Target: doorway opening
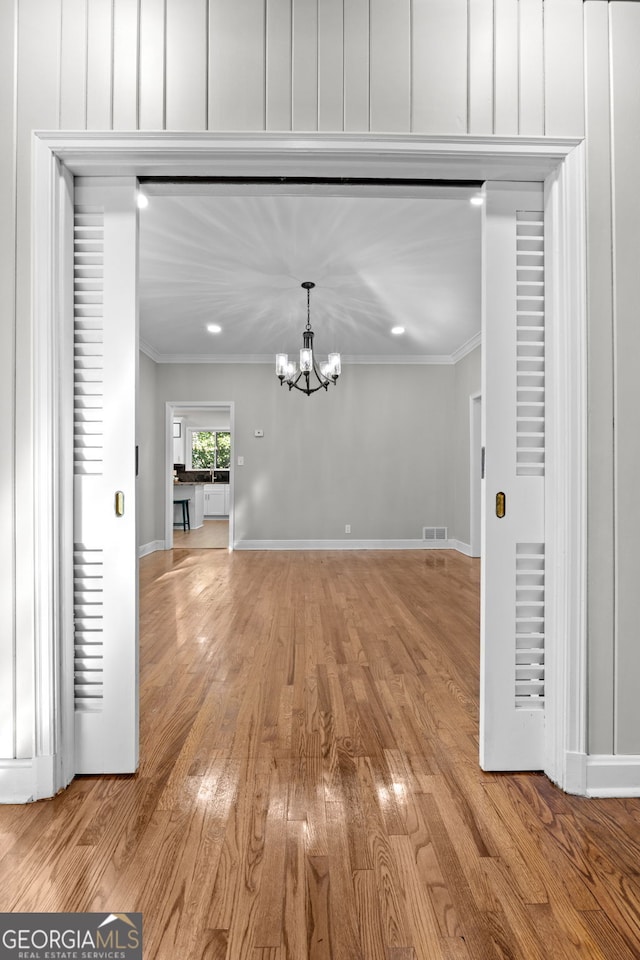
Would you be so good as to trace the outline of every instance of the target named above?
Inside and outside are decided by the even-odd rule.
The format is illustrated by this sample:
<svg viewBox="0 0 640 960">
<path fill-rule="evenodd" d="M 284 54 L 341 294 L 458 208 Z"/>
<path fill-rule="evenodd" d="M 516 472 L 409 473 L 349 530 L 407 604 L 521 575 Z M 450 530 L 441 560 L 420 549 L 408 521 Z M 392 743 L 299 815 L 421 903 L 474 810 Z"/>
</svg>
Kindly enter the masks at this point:
<svg viewBox="0 0 640 960">
<path fill-rule="evenodd" d="M 190 403 L 183 401 L 167 401 L 165 405 L 165 447 L 164 482 L 165 548 L 223 549 L 234 550 L 234 483 L 233 452 L 235 448 L 234 425 L 234 402 L 208 401 Z M 186 509 L 182 507 L 183 500 L 187 501 Z"/>
<path fill-rule="evenodd" d="M 585 755 L 585 685 L 583 480 L 585 471 L 583 378 L 584 374 L 584 159 L 581 141 L 482 142 L 467 136 L 463 144 L 435 138 L 307 138 L 307 150 L 300 135 L 235 139 L 207 135 L 184 142 L 182 135 L 119 135 L 111 140 L 90 135 L 38 134 L 35 139 L 34 385 L 34 438 L 36 458 L 51 467 L 35 477 L 35 526 L 41 548 L 33 559 L 38 630 L 35 645 L 41 676 L 42 703 L 36 708 L 45 742 L 59 743 L 60 762 L 52 764 L 31 795 L 54 793 L 74 775 L 73 706 L 71 641 L 73 548 L 72 511 L 68 493 L 74 484 L 65 452 L 72 444 L 66 427 L 61 442 L 56 424 L 72 424 L 67 386 L 69 369 L 67 319 L 71 293 L 68 286 L 70 248 L 59 239 L 71 235 L 72 176 L 92 175 L 96 169 L 109 176 L 162 176 L 234 174 L 241 159 L 246 167 L 267 174 L 368 174 L 373 177 L 479 175 L 484 179 L 545 181 L 551 266 L 549 300 L 554 316 L 567 316 L 567 325 L 552 324 L 549 408 L 552 413 L 547 481 L 550 497 L 546 517 L 553 602 L 548 611 L 549 629 L 558 640 L 548 667 L 554 681 L 549 702 L 545 769 L 559 784 L 582 793 L 573 758 Z M 60 353 L 46 349 L 53 334 L 65 348 Z M 52 570 L 61 570 L 60 578 L 52 577 Z"/>
</svg>

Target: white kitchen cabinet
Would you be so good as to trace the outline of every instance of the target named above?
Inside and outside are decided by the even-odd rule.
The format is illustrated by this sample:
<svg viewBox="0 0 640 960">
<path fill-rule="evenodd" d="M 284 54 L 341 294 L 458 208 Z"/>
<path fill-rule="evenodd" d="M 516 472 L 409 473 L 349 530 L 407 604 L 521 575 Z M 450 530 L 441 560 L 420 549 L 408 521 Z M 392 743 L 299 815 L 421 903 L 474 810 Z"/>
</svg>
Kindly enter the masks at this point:
<svg viewBox="0 0 640 960">
<path fill-rule="evenodd" d="M 204 490 L 204 512 L 205 516 L 226 516 L 229 512 L 229 484 L 206 484 Z"/>
</svg>

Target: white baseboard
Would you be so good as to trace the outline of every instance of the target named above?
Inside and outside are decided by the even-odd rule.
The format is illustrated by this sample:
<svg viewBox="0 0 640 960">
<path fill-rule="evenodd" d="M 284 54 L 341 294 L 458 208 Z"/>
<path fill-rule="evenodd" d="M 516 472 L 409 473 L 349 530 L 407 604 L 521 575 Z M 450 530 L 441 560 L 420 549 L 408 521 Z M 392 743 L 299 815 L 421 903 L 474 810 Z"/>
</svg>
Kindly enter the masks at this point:
<svg viewBox="0 0 640 960">
<path fill-rule="evenodd" d="M 427 541 L 420 539 L 373 539 L 369 540 L 342 539 L 338 540 L 245 540 L 235 541 L 234 550 L 413 550 L 436 549 L 454 549 L 450 540 L 434 541 Z"/>
<path fill-rule="evenodd" d="M 591 755 L 572 753 L 567 756 L 567 781 L 564 786 L 567 792 L 590 797 L 613 798 L 640 797 L 640 755 Z"/>
<path fill-rule="evenodd" d="M 139 556 L 140 558 L 157 551 L 165 549 L 165 540 L 156 540 L 139 546 Z"/>
<path fill-rule="evenodd" d="M 338 540 L 252 540 L 236 541 L 233 549 L 240 550 L 426 550 L 455 550 L 467 556 L 472 556 L 470 545 L 454 539 L 434 541 L 419 539 L 373 539 L 367 540 L 342 539 Z"/>
<path fill-rule="evenodd" d="M 233 545 L 233 549 L 240 550 L 377 550 L 400 550 L 453 549 L 471 558 L 471 546 L 461 541 L 453 539 L 438 541 L 428 541 L 420 539 L 354 540 L 252 540 L 238 541 Z M 143 557 L 157 551 L 165 550 L 165 540 L 156 540 L 139 546 L 139 558 Z"/>
<path fill-rule="evenodd" d="M 28 759 L 0 759 L 0 804 L 23 804 L 53 796 L 57 791 L 54 772 L 55 764 L 55 758 L 51 756 L 46 756 Z"/>
<path fill-rule="evenodd" d="M 452 548 L 465 555 L 466 556 L 471 557 L 473 556 L 471 546 L 470 544 L 454 539 L 450 539 L 449 542 Z"/>
</svg>

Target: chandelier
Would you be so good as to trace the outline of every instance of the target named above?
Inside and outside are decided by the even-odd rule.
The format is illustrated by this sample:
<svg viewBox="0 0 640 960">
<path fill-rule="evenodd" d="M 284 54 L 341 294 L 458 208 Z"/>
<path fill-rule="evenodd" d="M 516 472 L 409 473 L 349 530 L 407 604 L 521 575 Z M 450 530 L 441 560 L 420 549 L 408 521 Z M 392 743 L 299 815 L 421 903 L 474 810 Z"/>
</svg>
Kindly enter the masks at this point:
<svg viewBox="0 0 640 960">
<path fill-rule="evenodd" d="M 307 323 L 303 335 L 303 346 L 300 351 L 300 358 L 299 369 L 295 360 L 290 362 L 287 354 L 281 353 L 276 354 L 276 373 L 282 386 L 285 382 L 290 390 L 294 388 L 304 393 L 308 396 L 322 388 L 327 390 L 329 385 L 336 383 L 341 371 L 340 353 L 329 353 L 327 361 L 318 364 L 313 349 L 313 341 L 314 335 L 310 323 L 310 291 L 316 284 L 310 281 L 304 281 L 301 285 L 307 292 Z"/>
</svg>

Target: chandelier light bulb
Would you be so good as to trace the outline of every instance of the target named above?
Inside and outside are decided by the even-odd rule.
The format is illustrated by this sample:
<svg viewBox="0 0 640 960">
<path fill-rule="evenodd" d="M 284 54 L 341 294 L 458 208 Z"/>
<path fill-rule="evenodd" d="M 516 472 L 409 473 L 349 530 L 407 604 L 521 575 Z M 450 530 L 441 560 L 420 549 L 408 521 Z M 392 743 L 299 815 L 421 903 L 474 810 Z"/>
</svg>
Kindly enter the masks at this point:
<svg viewBox="0 0 640 960">
<path fill-rule="evenodd" d="M 340 375 L 341 371 L 341 359 L 339 353 L 330 353 L 328 356 L 328 360 L 329 374 L 331 377 L 336 378 Z"/>
</svg>

